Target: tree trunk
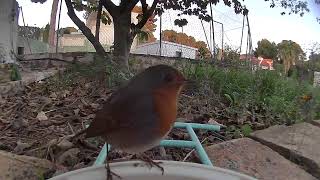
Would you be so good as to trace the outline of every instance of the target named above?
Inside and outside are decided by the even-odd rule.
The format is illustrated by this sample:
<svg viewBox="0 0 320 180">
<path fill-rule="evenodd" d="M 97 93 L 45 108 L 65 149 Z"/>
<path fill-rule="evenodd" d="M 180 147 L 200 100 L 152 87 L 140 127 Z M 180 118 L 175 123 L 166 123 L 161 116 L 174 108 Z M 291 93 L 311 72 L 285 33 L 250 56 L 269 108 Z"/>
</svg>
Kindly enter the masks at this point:
<svg viewBox="0 0 320 180">
<path fill-rule="evenodd" d="M 114 53 L 113 51 L 114 61 L 115 61 L 122 67 L 128 69 L 129 67 L 128 63 L 130 50 L 133 40 L 134 37 L 132 36 L 130 31 L 131 19 L 131 13 L 129 12 L 126 14 L 122 14 L 121 16 L 115 17 L 113 18 L 114 24 Z"/>
<path fill-rule="evenodd" d="M 95 36 L 97 40 L 98 42 L 99 40 L 100 27 L 101 21 L 102 6 L 102 3 L 99 1 L 97 13 L 96 23 L 96 27 Z"/>
<path fill-rule="evenodd" d="M 106 54 L 106 53 L 103 47 L 100 42 L 96 40 L 95 36 L 94 36 L 89 28 L 78 18 L 73 9 L 71 0 L 65 0 L 67 7 L 68 11 L 68 15 L 71 19 L 77 26 L 87 38 L 92 44 L 94 47 L 98 55 L 105 56 Z"/>
<path fill-rule="evenodd" d="M 50 47 L 49 49 L 52 49 L 53 51 L 55 44 L 54 45 L 55 34 L 56 18 L 58 6 L 59 4 L 59 0 L 53 0 L 51 12 L 50 23 L 49 35 L 48 39 L 48 43 Z"/>
</svg>

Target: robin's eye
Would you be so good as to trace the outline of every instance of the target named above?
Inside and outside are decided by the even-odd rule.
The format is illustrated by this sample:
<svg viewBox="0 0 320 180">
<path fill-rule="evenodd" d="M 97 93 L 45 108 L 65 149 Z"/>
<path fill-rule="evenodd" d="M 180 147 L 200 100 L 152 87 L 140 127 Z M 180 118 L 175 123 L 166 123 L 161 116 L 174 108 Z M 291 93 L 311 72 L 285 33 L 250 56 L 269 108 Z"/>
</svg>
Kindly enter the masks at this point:
<svg viewBox="0 0 320 180">
<path fill-rule="evenodd" d="M 167 82 L 171 82 L 175 79 L 174 78 L 172 74 L 167 74 L 164 78 L 165 81 Z"/>
</svg>

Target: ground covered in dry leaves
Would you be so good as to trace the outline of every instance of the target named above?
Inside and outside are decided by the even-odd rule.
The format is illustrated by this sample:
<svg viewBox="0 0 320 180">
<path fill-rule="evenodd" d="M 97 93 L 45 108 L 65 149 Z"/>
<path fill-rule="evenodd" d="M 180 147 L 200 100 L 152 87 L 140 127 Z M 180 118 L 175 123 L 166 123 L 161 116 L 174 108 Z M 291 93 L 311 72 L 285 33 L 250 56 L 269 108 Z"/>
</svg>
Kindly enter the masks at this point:
<svg viewBox="0 0 320 180">
<path fill-rule="evenodd" d="M 99 79 L 84 77 L 73 73 L 72 75 L 59 74 L 42 82 L 37 82 L 28 86 L 22 94 L 15 96 L 0 99 L 0 150 L 47 159 L 57 164 L 61 172 L 77 169 L 83 167 L 92 165 L 100 150 L 104 142 L 100 139 L 83 139 L 83 137 L 72 141 L 71 137 L 76 133 L 82 130 L 94 118 L 95 113 L 112 92 L 108 87 L 101 83 Z M 191 122 L 202 123 L 209 123 L 214 124 L 218 122 L 224 124 L 228 124 L 227 122 L 211 118 L 208 114 L 220 112 L 214 104 L 206 102 L 208 99 L 205 94 L 201 95 L 194 93 L 192 89 L 187 90 L 183 92 L 180 100 L 179 117 L 184 118 Z M 157 147 L 147 152 L 148 155 L 154 159 L 199 162 L 195 153 L 192 153 L 190 149 L 164 148 Z M 206 146 L 232 138 L 225 129 L 218 133 L 197 130 L 196 132 L 201 142 Z M 179 129 L 174 129 L 169 135 L 168 139 L 172 139 L 191 140 L 185 130 Z M 134 157 L 113 150 L 110 155 L 110 159 L 114 161 L 125 159 L 133 159 Z M 220 109 L 223 109 L 223 104 L 220 104 Z"/>
</svg>

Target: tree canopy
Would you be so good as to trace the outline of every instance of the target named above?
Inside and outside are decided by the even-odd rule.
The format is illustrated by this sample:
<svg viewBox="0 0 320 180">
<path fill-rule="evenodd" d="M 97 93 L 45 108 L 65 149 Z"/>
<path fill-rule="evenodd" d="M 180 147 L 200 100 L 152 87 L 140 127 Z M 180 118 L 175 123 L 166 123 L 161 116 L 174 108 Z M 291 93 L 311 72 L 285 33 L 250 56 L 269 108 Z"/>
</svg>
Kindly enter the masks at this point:
<svg viewBox="0 0 320 180">
<path fill-rule="evenodd" d="M 178 17 L 175 21 L 176 25 L 181 26 L 186 25 L 188 21 L 186 18 L 182 18 L 181 15 L 193 15 L 204 21 L 210 21 L 212 18 L 207 10 L 208 5 L 216 5 L 220 0 L 210 0 L 206 1 L 198 0 L 153 0 L 151 4 L 149 5 L 146 0 L 120 0 L 119 6 L 113 3 L 112 0 L 98 0 L 98 5 L 103 6 L 111 17 L 114 27 L 114 52 L 113 50 L 114 60 L 123 65 L 128 67 L 128 61 L 130 48 L 134 38 L 141 30 L 145 25 L 151 16 L 163 13 L 167 9 L 171 9 L 179 11 Z M 75 10 L 88 9 L 96 10 L 97 8 L 93 6 L 94 0 L 65 0 L 67 7 L 69 16 L 92 44 L 96 50 L 98 54 L 104 55 L 105 51 L 103 47 L 87 26 L 80 20 L 75 13 Z M 264 0 L 270 2 L 270 6 L 271 8 L 279 6 L 285 9 L 286 12 L 282 12 L 282 14 L 288 13 L 289 14 L 299 14 L 302 16 L 304 13 L 309 11 L 307 1 L 303 0 Z M 233 8 L 235 13 L 238 14 L 242 13 L 247 15 L 248 11 L 241 3 L 240 0 L 223 0 L 224 5 L 228 6 Z M 142 10 L 138 23 L 131 23 L 131 11 L 138 3 L 141 2 Z M 42 3 L 47 0 L 30 0 L 33 2 L 38 2 Z M 314 0 L 318 3 L 318 0 Z"/>
<path fill-rule="evenodd" d="M 277 47 L 276 43 L 270 41 L 266 39 L 261 39 L 263 40 L 258 41 L 257 45 L 258 45 L 256 49 L 255 50 L 255 54 L 257 57 L 260 56 L 264 58 L 273 59 L 275 60 L 277 56 Z"/>
<path fill-rule="evenodd" d="M 283 40 L 282 42 L 277 45 L 278 49 L 279 58 L 280 58 L 284 65 L 284 69 L 285 73 L 287 73 L 292 65 L 294 65 L 299 61 L 303 61 L 305 58 L 305 54 L 304 52 L 298 43 L 295 42 L 290 40 Z"/>
<path fill-rule="evenodd" d="M 202 41 L 198 41 L 192 36 L 188 36 L 187 34 L 183 33 L 179 33 L 173 30 L 164 30 L 162 33 L 162 40 L 176 43 L 192 47 L 197 48 L 199 52 L 198 51 L 198 56 L 201 58 L 206 58 L 210 57 L 210 52 L 208 48 L 206 43 Z"/>
</svg>

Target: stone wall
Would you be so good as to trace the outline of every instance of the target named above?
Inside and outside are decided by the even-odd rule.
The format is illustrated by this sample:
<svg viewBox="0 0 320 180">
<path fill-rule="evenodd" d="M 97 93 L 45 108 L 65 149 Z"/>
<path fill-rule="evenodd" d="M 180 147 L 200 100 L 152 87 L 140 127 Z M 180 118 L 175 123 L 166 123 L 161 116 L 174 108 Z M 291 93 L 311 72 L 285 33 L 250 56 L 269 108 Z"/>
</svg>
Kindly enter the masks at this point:
<svg viewBox="0 0 320 180">
<path fill-rule="evenodd" d="M 6 82 L 4 83 L 0 83 L 0 100 L 3 95 L 3 97 L 8 96 L 12 96 L 21 93 L 25 89 L 26 85 L 30 84 L 31 83 L 40 81 L 49 77 L 52 76 L 58 72 L 58 70 L 54 69 L 49 69 L 51 70 L 44 71 L 26 72 L 22 74 L 22 80 Z"/>
<path fill-rule="evenodd" d="M 57 53 L 59 54 L 51 53 L 53 54 L 48 53 L 44 53 L 28 55 L 23 56 L 23 60 L 20 61 L 23 66 L 28 68 L 35 69 L 45 69 L 49 66 L 62 67 L 75 61 L 86 63 L 90 62 L 95 58 L 95 53 L 79 52 L 71 52 L 69 53 Z M 200 62 L 197 60 L 187 59 L 181 58 L 167 57 L 163 57 L 147 55 L 130 54 L 130 58 L 129 63 L 133 70 L 138 71 L 154 65 L 161 64 L 166 64 L 175 66 L 179 67 L 183 67 L 187 64 Z"/>
<path fill-rule="evenodd" d="M 64 69 L 64 67 L 75 62 L 90 63 L 94 58 L 96 53 L 78 52 L 74 52 L 70 53 L 59 53 L 57 54 L 53 53 L 27 54 L 23 56 L 19 62 L 22 68 L 21 72 L 22 80 L 16 81 L 10 81 L 10 73 L 4 70 L 9 68 L 2 68 L 3 75 L 7 75 L 6 79 L 2 79 L 0 82 L 0 96 L 10 96 L 18 94 L 24 90 L 25 86 L 33 82 L 36 82 L 49 77 L 53 75 L 59 71 Z M 181 69 L 187 65 L 198 62 L 197 60 L 183 59 L 145 55 L 141 55 L 131 54 L 129 62 L 133 71 L 137 72 L 154 65 L 165 64 L 175 66 L 179 69 Z M 6 76 L 0 76 L 4 78 Z"/>
<path fill-rule="evenodd" d="M 314 86 L 316 86 L 320 87 L 320 72 L 314 72 Z"/>
</svg>

